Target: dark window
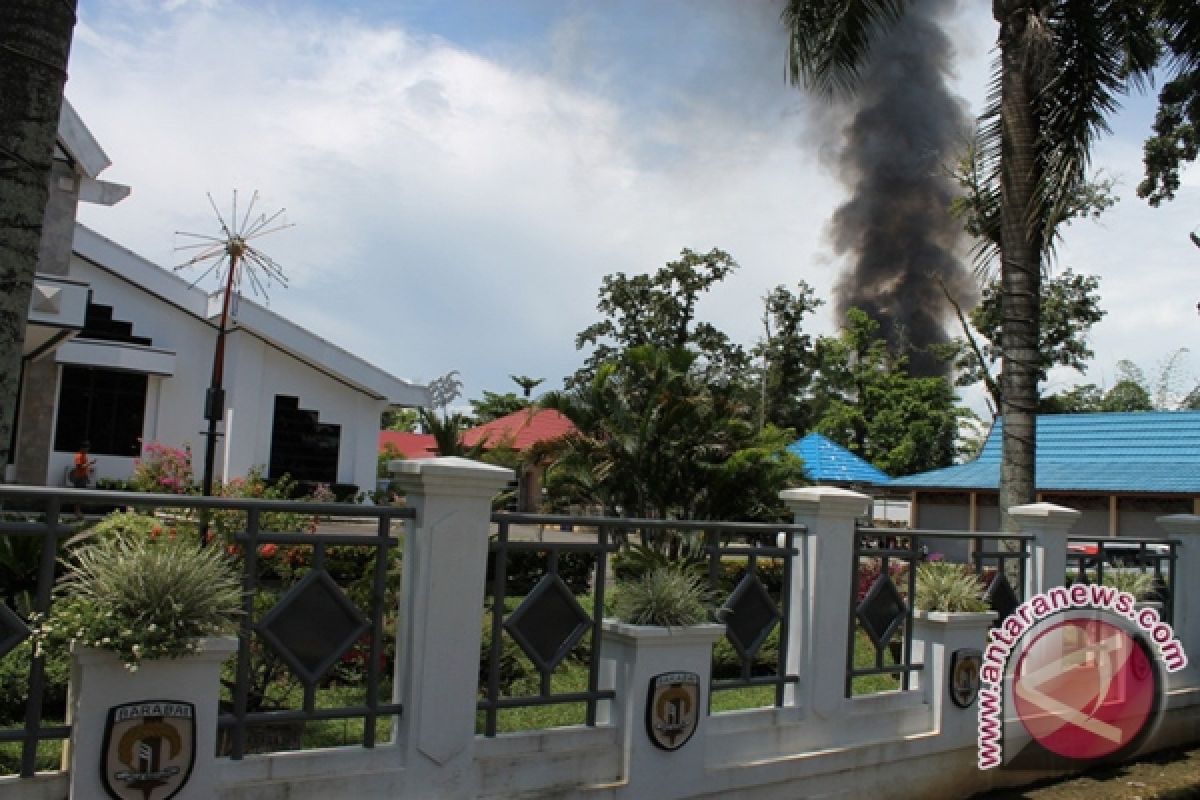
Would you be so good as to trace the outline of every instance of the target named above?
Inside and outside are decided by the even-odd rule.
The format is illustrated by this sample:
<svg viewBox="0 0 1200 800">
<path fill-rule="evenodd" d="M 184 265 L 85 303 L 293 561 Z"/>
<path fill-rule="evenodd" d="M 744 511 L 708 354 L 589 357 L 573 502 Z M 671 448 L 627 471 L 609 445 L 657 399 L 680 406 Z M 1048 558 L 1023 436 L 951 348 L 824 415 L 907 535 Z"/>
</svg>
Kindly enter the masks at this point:
<svg viewBox="0 0 1200 800">
<path fill-rule="evenodd" d="M 63 366 L 58 407 L 54 450 L 68 452 L 77 450 L 84 441 L 89 442 L 93 454 L 137 457 L 140 453 L 148 380 L 145 374 L 75 366 Z"/>
<path fill-rule="evenodd" d="M 275 481 L 286 474 L 298 481 L 328 483 L 336 483 L 340 435 L 340 425 L 320 423 L 318 411 L 299 408 L 297 397 L 276 396 L 272 430 L 269 478 Z"/>
</svg>

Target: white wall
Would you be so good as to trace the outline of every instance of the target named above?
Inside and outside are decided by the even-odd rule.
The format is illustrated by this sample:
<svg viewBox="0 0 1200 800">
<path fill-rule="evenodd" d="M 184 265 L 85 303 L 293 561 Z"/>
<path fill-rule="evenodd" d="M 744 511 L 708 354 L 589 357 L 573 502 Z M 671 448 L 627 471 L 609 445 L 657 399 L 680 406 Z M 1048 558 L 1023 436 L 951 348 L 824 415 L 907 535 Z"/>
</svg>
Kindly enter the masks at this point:
<svg viewBox="0 0 1200 800">
<path fill-rule="evenodd" d="M 357 484 L 363 490 L 374 488 L 379 417 L 387 404 L 308 365 L 257 337 L 236 329 L 227 338 L 225 370 L 226 408 L 232 410 L 232 429 L 218 444 L 216 474 L 223 478 L 223 466 L 228 463 L 230 476 L 244 475 L 251 467 L 268 465 L 275 394 L 299 397 L 301 407 L 319 410 L 321 421 L 341 425 L 337 482 Z M 94 303 L 112 306 L 114 318 L 134 322 L 134 335 L 151 337 L 155 346 L 176 352 L 176 374 L 150 378 L 142 440 L 177 447 L 191 445 L 196 473 L 202 470 L 206 423 L 203 413 L 205 395 L 210 382 L 216 329 L 191 312 L 172 304 L 75 255 L 71 275 L 92 285 Z M 97 455 L 95 479 L 125 479 L 132 473 L 134 458 Z M 73 453 L 57 452 L 51 454 L 46 480 L 49 485 L 63 485 L 64 475 L 72 463 Z"/>
<path fill-rule="evenodd" d="M 268 464 L 271 450 L 271 425 L 276 395 L 299 397 L 300 408 L 318 410 L 320 422 L 341 425 L 337 474 L 337 482 L 357 484 L 362 491 L 374 488 L 378 442 L 378 423 L 386 403 L 348 386 L 246 331 L 237 329 L 228 339 L 226 369 L 227 405 L 234 409 L 231 434 L 228 438 L 228 463 L 233 474 L 243 474 L 251 467 Z"/>
</svg>

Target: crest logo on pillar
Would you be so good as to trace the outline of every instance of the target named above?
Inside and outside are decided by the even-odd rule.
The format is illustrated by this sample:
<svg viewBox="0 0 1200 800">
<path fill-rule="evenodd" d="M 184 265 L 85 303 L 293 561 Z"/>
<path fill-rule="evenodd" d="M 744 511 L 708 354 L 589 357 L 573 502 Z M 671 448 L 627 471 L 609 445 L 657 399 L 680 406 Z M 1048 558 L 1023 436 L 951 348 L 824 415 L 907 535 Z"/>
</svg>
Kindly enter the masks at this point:
<svg viewBox="0 0 1200 800">
<path fill-rule="evenodd" d="M 654 745 L 663 750 L 670 751 L 677 750 L 687 743 L 695 732 L 699 717 L 700 695 L 699 675 L 693 672 L 668 672 L 651 677 L 646 710 L 646 722 L 647 732 Z"/>
<path fill-rule="evenodd" d="M 177 794 L 187 782 L 192 772 L 195 758 L 195 706 L 191 703 L 167 700 L 148 700 L 111 707 L 107 716 L 100 766 L 103 785 L 108 795 L 116 800 L 166 800 Z"/>
</svg>

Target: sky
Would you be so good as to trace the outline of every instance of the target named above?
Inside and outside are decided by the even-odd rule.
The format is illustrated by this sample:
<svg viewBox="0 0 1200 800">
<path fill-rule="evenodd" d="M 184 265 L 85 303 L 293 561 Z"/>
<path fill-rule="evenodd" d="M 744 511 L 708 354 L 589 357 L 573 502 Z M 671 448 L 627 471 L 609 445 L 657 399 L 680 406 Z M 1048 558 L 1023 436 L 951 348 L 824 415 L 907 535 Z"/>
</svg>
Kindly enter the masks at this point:
<svg viewBox="0 0 1200 800">
<path fill-rule="evenodd" d="M 510 374 L 546 378 L 539 391 L 557 387 L 585 358 L 574 346 L 575 333 L 600 318 L 594 306 L 604 274 L 653 272 L 684 249 L 729 251 L 741 268 L 701 303 L 698 314 L 748 346 L 760 335 L 761 297 L 774 286 L 805 280 L 827 301 L 843 264 L 832 255 L 827 221 L 847 196 L 830 169 L 838 134 L 822 101 L 787 83 L 779 2 L 731 0 L 362 0 L 81 0 L 66 93 L 114 164 L 101 178 L 133 187 L 132 196 L 114 207 L 80 206 L 80 221 L 165 268 L 182 263 L 180 231 L 215 234 L 218 224 L 205 193 L 227 212 L 235 188 L 242 202 L 256 190 L 267 213 L 283 208 L 290 227 L 257 243 L 286 270 L 290 287 L 271 290 L 268 307 L 396 376 L 423 383 L 457 369 L 467 397 L 518 390 Z M 1178 348 L 1197 348 L 1200 253 L 1187 237 L 1200 223 L 1200 170 L 1188 169 L 1178 199 L 1155 210 L 1135 195 L 1155 103 L 1152 94 L 1128 98 L 1094 153 L 1094 165 L 1116 179 L 1120 202 L 1097 222 L 1077 222 L 1066 230 L 1056 265 L 1099 275 L 1106 318 L 1093 329 L 1094 361 L 1086 376 L 1056 370 L 1044 391 L 1057 391 L 1081 380 L 1111 387 L 1119 360 L 1132 360 L 1153 377 Z M 963 0 L 949 30 L 956 47 L 955 89 L 974 114 L 982 109 L 996 30 L 979 0 Z M 1200 380 L 1199 351 L 1178 359 L 1179 386 Z M 835 332 L 829 303 L 809 323 L 814 333 Z M 982 412 L 982 392 L 967 391 L 964 399 Z"/>
</svg>

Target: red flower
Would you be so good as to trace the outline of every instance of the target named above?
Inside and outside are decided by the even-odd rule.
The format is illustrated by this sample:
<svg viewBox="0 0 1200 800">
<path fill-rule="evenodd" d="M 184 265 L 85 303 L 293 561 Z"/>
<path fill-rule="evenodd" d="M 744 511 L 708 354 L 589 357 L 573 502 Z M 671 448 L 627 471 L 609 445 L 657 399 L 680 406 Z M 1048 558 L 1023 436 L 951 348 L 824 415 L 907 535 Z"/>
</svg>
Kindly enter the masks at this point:
<svg viewBox="0 0 1200 800">
<path fill-rule="evenodd" d="M 263 558 L 271 558 L 275 556 L 278 550 L 278 546 L 274 543 L 265 543 L 267 544 L 260 545 L 258 549 L 258 555 Z"/>
</svg>

